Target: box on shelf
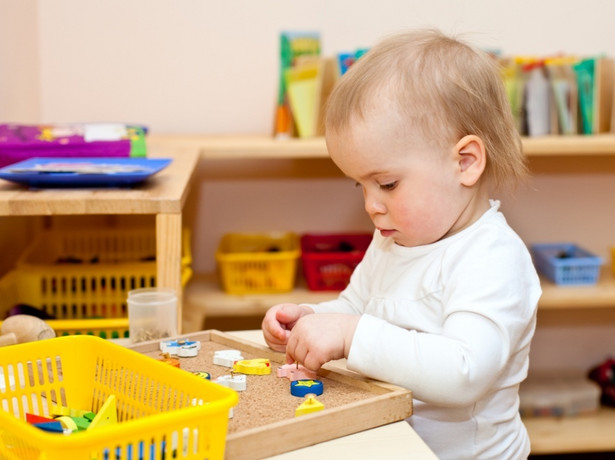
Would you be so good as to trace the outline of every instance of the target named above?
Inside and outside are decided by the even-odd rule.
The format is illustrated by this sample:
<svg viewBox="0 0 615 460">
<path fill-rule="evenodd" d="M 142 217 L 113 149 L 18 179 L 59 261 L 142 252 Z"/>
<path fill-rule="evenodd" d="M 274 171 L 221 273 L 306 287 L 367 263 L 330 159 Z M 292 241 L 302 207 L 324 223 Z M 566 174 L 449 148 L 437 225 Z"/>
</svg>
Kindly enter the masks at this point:
<svg viewBox="0 0 615 460">
<path fill-rule="evenodd" d="M 299 240 L 298 236 L 291 232 L 272 232 L 270 233 L 228 233 L 223 235 L 216 252 L 216 257 L 221 282 L 225 291 L 231 294 L 266 293 L 278 293 L 291 291 L 294 287 L 298 260 L 300 255 Z"/>
<path fill-rule="evenodd" d="M 601 392 L 599 386 L 582 375 L 576 375 L 563 371 L 547 375 L 531 376 L 521 384 L 519 393 L 520 399 L 520 412 L 523 417 L 538 416 L 573 416 L 595 412 L 599 409 Z"/>
<path fill-rule="evenodd" d="M 128 337 L 127 294 L 130 289 L 156 286 L 156 238 L 154 228 L 97 228 L 93 229 L 53 229 L 42 232 L 24 252 L 19 259 L 15 268 L 0 280 L 0 319 L 15 306 L 21 304 L 35 307 L 54 319 L 46 320 L 58 335 L 77 334 L 92 334 L 107 338 Z M 185 285 L 192 275 L 189 231 L 185 229 L 182 238 L 183 251 L 182 264 L 182 281 Z"/>
<path fill-rule="evenodd" d="M 14 123 L 0 124 L 0 167 L 35 157 L 51 158 L 66 157 L 146 157 L 146 136 L 147 128 L 139 125 L 128 125 L 121 123 L 58 123 L 35 125 L 26 125 Z"/>
<path fill-rule="evenodd" d="M 372 239 L 372 234 L 304 234 L 301 238 L 301 256 L 304 276 L 310 290 L 319 291 L 329 290 L 336 291 L 342 290 L 346 287 L 355 268 L 362 259 Z"/>
<path fill-rule="evenodd" d="M 149 357 L 97 337 L 85 336 L 69 336 L 0 348 L 0 458 L 13 459 L 59 459 L 150 458 L 223 459 L 230 407 L 236 405 L 238 398 L 236 392 Z M 97 413 L 111 396 L 115 396 L 117 423 L 66 435 L 41 430 L 26 422 L 26 413 L 50 417 L 55 405 Z"/>
<path fill-rule="evenodd" d="M 550 243 L 548 244 L 535 244 L 531 246 L 531 250 L 536 267 L 539 272 L 555 283 L 561 285 L 587 285 L 596 284 L 598 280 L 603 259 L 572 243 Z"/>
</svg>

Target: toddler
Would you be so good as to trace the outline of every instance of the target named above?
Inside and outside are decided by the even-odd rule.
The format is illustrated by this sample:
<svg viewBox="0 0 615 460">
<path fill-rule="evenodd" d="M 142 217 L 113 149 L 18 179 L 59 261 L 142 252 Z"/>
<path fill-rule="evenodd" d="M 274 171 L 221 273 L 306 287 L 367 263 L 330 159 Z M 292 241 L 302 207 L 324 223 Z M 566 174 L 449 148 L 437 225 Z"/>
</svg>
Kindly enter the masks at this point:
<svg viewBox="0 0 615 460">
<path fill-rule="evenodd" d="M 327 106 L 326 141 L 331 159 L 363 192 L 365 208 L 375 227 L 372 243 L 351 277 L 348 287 L 334 300 L 314 305 L 279 304 L 270 308 L 262 323 L 265 340 L 272 349 L 286 353 L 288 362 L 298 362 L 314 371 L 330 360 L 346 358 L 348 369 L 410 389 L 414 397 L 414 415 L 407 420 L 440 459 L 526 459 L 530 451 L 529 438 L 518 413 L 519 403 L 518 390 L 527 373 L 530 344 L 535 328 L 536 306 L 542 290 L 526 246 L 506 221 L 491 193 L 503 190 L 523 179 L 527 172 L 520 142 L 495 61 L 489 55 L 433 30 L 404 33 L 385 39 L 354 64 L 334 89 Z"/>
</svg>

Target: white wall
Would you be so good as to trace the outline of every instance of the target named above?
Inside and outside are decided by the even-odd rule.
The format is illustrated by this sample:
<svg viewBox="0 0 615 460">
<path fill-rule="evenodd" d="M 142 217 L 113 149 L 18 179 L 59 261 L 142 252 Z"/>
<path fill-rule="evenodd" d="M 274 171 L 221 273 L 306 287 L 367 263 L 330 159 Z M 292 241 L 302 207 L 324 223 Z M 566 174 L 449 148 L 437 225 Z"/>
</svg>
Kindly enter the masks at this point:
<svg viewBox="0 0 615 460">
<path fill-rule="evenodd" d="M 0 0 L 0 122 L 123 121 L 144 123 L 157 133 L 269 133 L 277 87 L 278 57 L 278 35 L 281 30 L 320 30 L 324 55 L 371 45 L 380 37 L 404 28 L 429 26 L 464 35 L 478 45 L 508 54 L 615 54 L 613 26 L 615 3 L 609 0 L 515 0 L 419 0 L 312 0 L 308 1 L 258 0 L 184 0 L 173 2 L 166 0 L 52 0 Z M 196 271 L 213 270 L 213 251 L 220 235 L 226 231 L 285 227 L 297 231 L 343 231 L 368 227 L 355 189 L 336 179 L 293 182 L 263 180 L 233 182 L 209 181 L 197 184 L 194 253 Z M 527 241 L 574 240 L 609 259 L 608 250 L 615 242 L 615 165 L 598 172 L 564 175 L 539 172 L 528 190 L 522 190 L 516 200 L 505 196 L 503 206 L 511 223 Z M 538 366 L 566 365 L 570 354 L 557 352 L 569 344 L 567 329 L 546 329 L 536 335 L 541 353 L 534 355 Z M 574 335 L 577 352 L 573 365 L 582 368 L 603 357 L 602 351 L 615 353 L 613 326 L 603 337 L 612 338 L 596 351 L 593 329 Z"/>
<path fill-rule="evenodd" d="M 278 35 L 281 30 L 316 30 L 321 32 L 323 54 L 372 45 L 379 37 L 404 28 L 433 25 L 447 32 L 465 34 L 477 44 L 509 53 L 548 54 L 562 52 L 588 54 L 600 53 L 615 54 L 612 26 L 615 4 L 607 0 L 568 1 L 554 0 L 485 1 L 481 0 L 387 0 L 383 1 L 331 0 L 290 1 L 276 0 L 184 0 L 173 2 L 166 0 L 107 0 L 103 2 L 78 0 L 28 1 L 0 0 L 0 62 L 16 50 L 28 61 L 29 71 L 13 67 L 0 75 L 0 94 L 16 86 L 38 92 L 36 74 L 40 83 L 40 113 L 32 109 L 32 118 L 43 122 L 65 121 L 124 120 L 145 123 L 158 132 L 266 132 L 270 130 L 277 84 L 278 60 Z M 0 106 L 0 121 L 21 118 L 21 107 Z M 24 82 L 14 82 L 16 69 Z M 38 48 L 29 45 L 32 39 L 38 40 Z"/>
<path fill-rule="evenodd" d="M 31 122 L 40 120 L 40 112 L 39 59 L 38 2 L 34 0 L 0 0 L 0 123 L 9 121 L 20 122 Z"/>
</svg>

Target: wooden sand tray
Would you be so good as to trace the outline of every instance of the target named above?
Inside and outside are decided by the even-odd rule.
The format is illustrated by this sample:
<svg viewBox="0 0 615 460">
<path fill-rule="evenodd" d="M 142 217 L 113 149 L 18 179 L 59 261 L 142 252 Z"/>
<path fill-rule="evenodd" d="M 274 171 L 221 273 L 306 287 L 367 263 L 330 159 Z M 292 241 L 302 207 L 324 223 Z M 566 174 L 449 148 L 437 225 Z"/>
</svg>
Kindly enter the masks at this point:
<svg viewBox="0 0 615 460">
<path fill-rule="evenodd" d="M 246 341 L 218 331 L 212 330 L 182 335 L 181 338 L 201 342 L 201 349 L 197 357 L 179 358 L 182 369 L 189 371 L 205 371 L 210 373 L 212 381 L 222 375 L 230 374 L 229 368 L 213 364 L 214 350 L 239 349 L 245 359 L 266 358 L 271 361 L 272 371 L 270 375 L 247 375 L 247 390 L 239 392 L 239 404 L 233 408 L 233 418 L 229 419 L 225 458 L 232 459 L 255 459 L 271 456 L 405 419 L 412 414 L 412 395 L 410 391 L 396 386 L 365 378 L 353 372 L 327 365 L 318 372 L 318 379 L 323 382 L 324 393 L 316 398 L 326 406 L 324 410 L 298 417 L 294 416 L 296 407 L 305 399 L 290 395 L 290 383 L 288 379 L 277 377 L 277 368 L 285 362 L 284 355 L 273 351 L 265 346 Z M 130 346 L 134 350 L 155 358 L 160 358 L 159 341 L 149 341 Z"/>
</svg>

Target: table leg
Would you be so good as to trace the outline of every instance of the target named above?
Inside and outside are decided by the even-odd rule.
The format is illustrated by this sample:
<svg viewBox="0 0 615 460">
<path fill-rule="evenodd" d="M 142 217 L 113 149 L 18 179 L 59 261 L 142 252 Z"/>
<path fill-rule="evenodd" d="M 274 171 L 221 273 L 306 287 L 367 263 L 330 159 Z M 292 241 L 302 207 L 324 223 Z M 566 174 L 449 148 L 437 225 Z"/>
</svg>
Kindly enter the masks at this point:
<svg viewBox="0 0 615 460">
<path fill-rule="evenodd" d="M 181 333 L 182 323 L 183 288 L 181 280 L 182 238 L 182 213 L 158 213 L 156 217 L 157 277 L 157 285 L 161 287 L 167 287 L 172 288 L 176 291 L 178 300 L 177 307 L 177 321 L 178 333 Z"/>
</svg>

